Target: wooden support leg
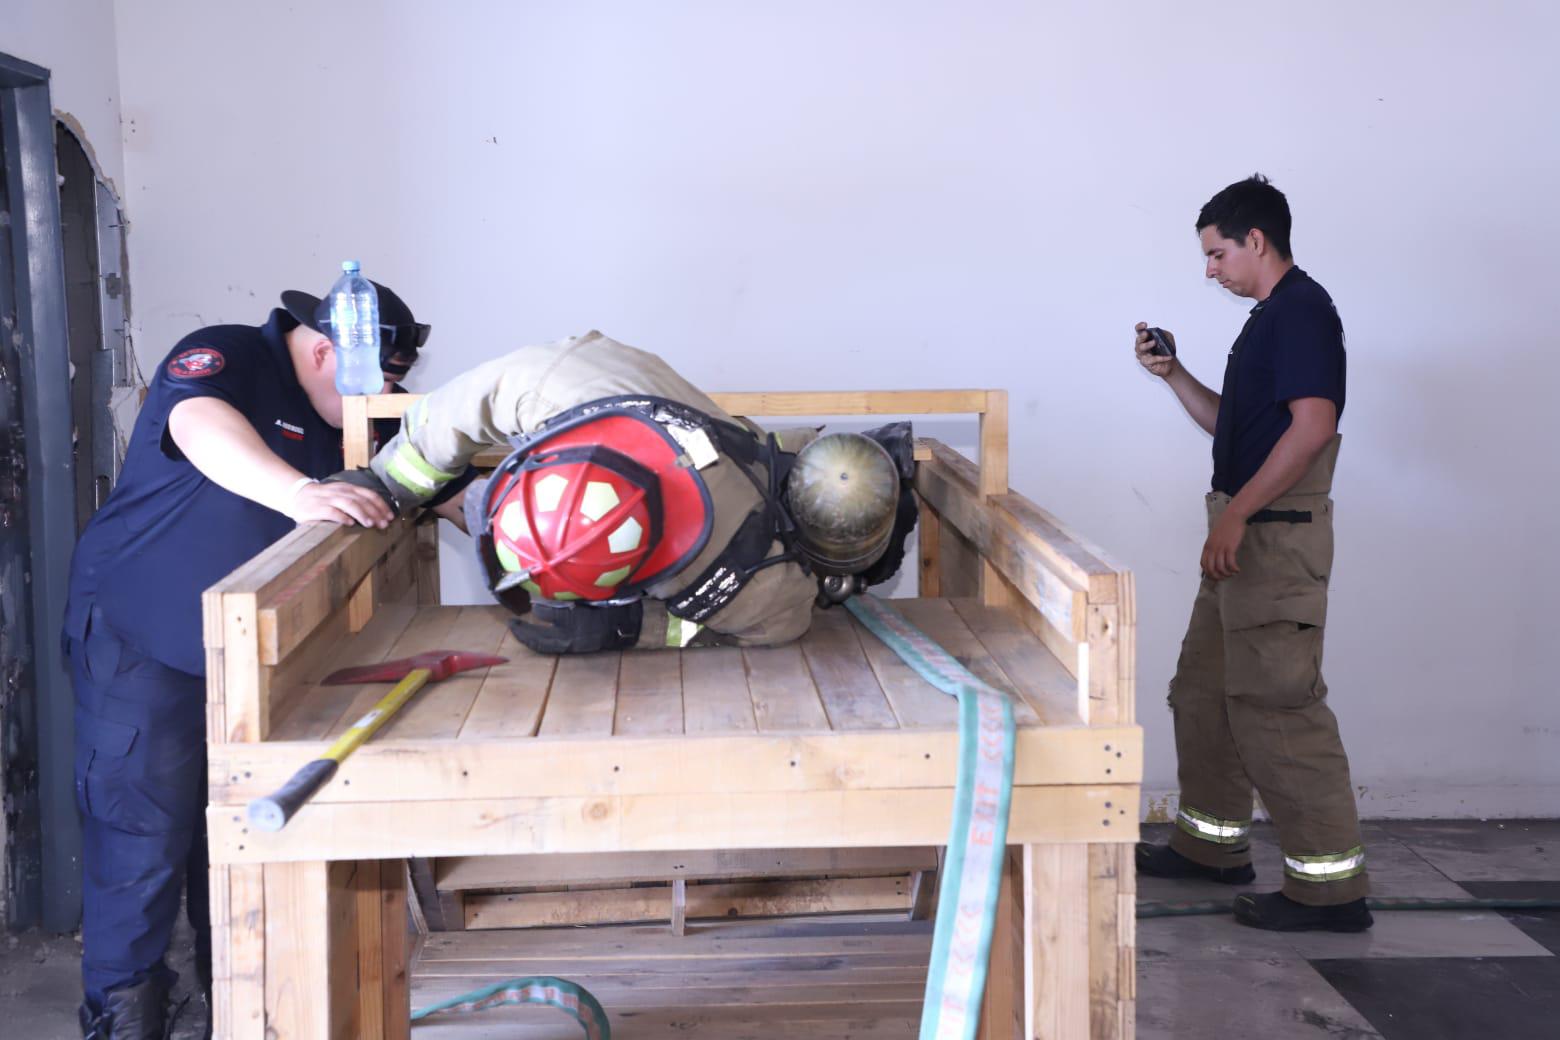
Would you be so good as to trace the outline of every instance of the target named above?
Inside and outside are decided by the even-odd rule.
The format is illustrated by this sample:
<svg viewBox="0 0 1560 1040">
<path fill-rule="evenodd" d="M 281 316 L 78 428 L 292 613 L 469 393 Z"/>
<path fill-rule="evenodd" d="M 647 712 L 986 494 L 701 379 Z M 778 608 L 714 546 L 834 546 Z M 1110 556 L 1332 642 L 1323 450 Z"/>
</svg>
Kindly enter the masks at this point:
<svg viewBox="0 0 1560 1040">
<path fill-rule="evenodd" d="M 1018 1037 L 1022 1021 L 1022 997 L 1023 934 L 1021 871 L 1018 848 L 1010 848 L 1004 858 L 1001 888 L 992 937 L 988 973 L 985 986 L 979 1040 L 1007 1040 Z"/>
<path fill-rule="evenodd" d="M 919 552 L 919 597 L 934 598 L 941 595 L 940 516 L 925 501 L 918 498 L 919 520 L 917 533 Z"/>
<path fill-rule="evenodd" d="M 913 871 L 910 878 L 911 902 L 909 913 L 909 920 L 931 920 L 935 914 L 937 890 L 939 875 L 935 869 Z"/>
<path fill-rule="evenodd" d="M 684 936 L 686 932 L 686 880 L 682 878 L 676 878 L 672 880 L 671 932 L 677 936 Z"/>
<path fill-rule="evenodd" d="M 263 867 L 255 865 L 219 866 L 210 869 L 213 958 L 213 993 L 212 1016 L 214 1035 L 229 1040 L 265 1040 L 265 956 Z"/>
<path fill-rule="evenodd" d="M 1090 944 L 1089 959 L 1091 1040 L 1131 1040 L 1134 1034 L 1136 981 L 1135 962 L 1135 875 L 1131 844 L 1100 844 L 1088 845 Z"/>
<path fill-rule="evenodd" d="M 1029 1040 L 1077 1040 L 1090 1037 L 1090 911 L 1089 846 L 1080 844 L 1043 844 L 1023 846 L 1025 1036 Z"/>
<path fill-rule="evenodd" d="M 409 1039 L 409 1009 L 405 874 L 401 861 L 313 862 L 224 867 L 213 869 L 213 910 L 226 916 L 213 922 L 214 1034 L 227 1040 L 344 1040 L 359 1038 Z"/>
<path fill-rule="evenodd" d="M 357 862 L 353 881 L 357 927 L 355 977 L 358 999 L 359 1036 L 383 1037 L 387 1040 L 406 1040 L 409 1036 L 409 1010 L 405 870 L 401 860 Z"/>
<path fill-rule="evenodd" d="M 338 1012 L 332 989 L 332 933 L 351 921 L 352 899 L 347 887 L 351 875 L 332 874 L 331 864 L 320 862 L 265 864 L 263 924 L 265 969 L 265 1036 L 298 1040 L 332 1037 L 332 1022 Z"/>
</svg>

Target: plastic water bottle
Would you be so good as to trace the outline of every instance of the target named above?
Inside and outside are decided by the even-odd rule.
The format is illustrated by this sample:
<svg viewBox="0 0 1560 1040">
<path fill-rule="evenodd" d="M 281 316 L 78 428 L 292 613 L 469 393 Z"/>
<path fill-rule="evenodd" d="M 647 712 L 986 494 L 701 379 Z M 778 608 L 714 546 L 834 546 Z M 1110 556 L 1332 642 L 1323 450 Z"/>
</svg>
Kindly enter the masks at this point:
<svg viewBox="0 0 1560 1040">
<path fill-rule="evenodd" d="M 331 289 L 330 298 L 331 327 L 337 365 L 335 379 L 336 388 L 342 395 L 379 393 L 385 384 L 380 362 L 380 335 L 377 293 L 372 283 L 361 275 L 359 261 L 347 260 L 342 263 L 343 274 Z"/>
</svg>

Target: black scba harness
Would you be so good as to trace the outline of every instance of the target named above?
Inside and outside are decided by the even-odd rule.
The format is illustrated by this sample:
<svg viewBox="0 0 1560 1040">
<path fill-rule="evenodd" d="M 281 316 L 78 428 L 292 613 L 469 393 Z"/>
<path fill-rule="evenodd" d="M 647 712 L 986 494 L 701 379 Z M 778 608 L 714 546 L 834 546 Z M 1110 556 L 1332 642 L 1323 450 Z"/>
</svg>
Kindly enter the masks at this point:
<svg viewBox="0 0 1560 1040">
<path fill-rule="evenodd" d="M 557 414 L 531 434 L 510 439 L 514 451 L 492 474 L 478 539 L 490 588 L 503 604 L 523 612 L 516 578 L 498 569 L 492 534 L 501 490 L 542 461 L 595 461 L 614 470 L 634 462 L 617 452 L 590 454 L 591 449 L 577 446 L 545 451 L 545 443 L 564 432 L 612 415 L 626 416 L 648 424 L 680 450 L 679 466 L 684 467 L 699 488 L 706 507 L 705 524 L 695 543 L 673 562 L 642 578 L 631 573 L 612 599 L 555 607 L 572 611 L 575 606 L 597 609 L 635 603 L 644 593 L 645 587 L 686 566 L 707 547 L 713 524 L 714 509 L 709 490 L 698 470 L 715 460 L 701 457 L 713 450 L 732 460 L 758 491 L 762 504 L 750 513 L 716 559 L 681 590 L 665 600 L 670 614 L 695 623 L 702 622 L 730 602 L 758 571 L 789 560 L 807 566 L 795 544 L 795 527 L 782 504 L 781 491 L 796 454 L 781 451 L 772 433 L 762 439 L 749 429 L 713 417 L 691 406 L 654 396 L 621 396 L 593 400 Z M 652 544 L 660 538 L 660 508 L 652 508 Z M 770 547 L 778 539 L 782 552 L 769 556 Z M 754 474 L 753 467 L 763 466 L 767 481 Z"/>
</svg>

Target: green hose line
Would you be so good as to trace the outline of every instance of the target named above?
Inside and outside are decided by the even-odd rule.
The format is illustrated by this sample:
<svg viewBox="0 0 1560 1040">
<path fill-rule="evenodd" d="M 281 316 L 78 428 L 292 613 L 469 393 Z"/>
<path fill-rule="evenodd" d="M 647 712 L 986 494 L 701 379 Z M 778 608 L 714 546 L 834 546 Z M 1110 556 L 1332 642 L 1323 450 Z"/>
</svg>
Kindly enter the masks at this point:
<svg viewBox="0 0 1560 1040">
<path fill-rule="evenodd" d="M 1484 898 L 1459 897 L 1455 898 L 1373 898 L 1367 900 L 1367 906 L 1373 911 L 1432 910 L 1560 910 L 1560 900 L 1546 899 Z M 1227 914 L 1232 912 L 1232 901 L 1180 902 L 1138 901 L 1136 915 L 1139 920 L 1163 917 Z"/>
</svg>

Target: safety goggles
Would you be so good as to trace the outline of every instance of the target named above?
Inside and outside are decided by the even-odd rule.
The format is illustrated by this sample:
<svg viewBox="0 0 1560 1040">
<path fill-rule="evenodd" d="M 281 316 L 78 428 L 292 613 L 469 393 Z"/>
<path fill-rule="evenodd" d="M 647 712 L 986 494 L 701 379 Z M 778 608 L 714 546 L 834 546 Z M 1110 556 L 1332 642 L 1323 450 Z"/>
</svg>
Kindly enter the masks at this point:
<svg viewBox="0 0 1560 1040">
<path fill-rule="evenodd" d="M 405 376 L 415 363 L 418 351 L 428 339 L 431 328 L 429 324 L 412 323 L 398 326 L 381 324 L 381 370 L 388 376 L 396 378 Z"/>
</svg>

